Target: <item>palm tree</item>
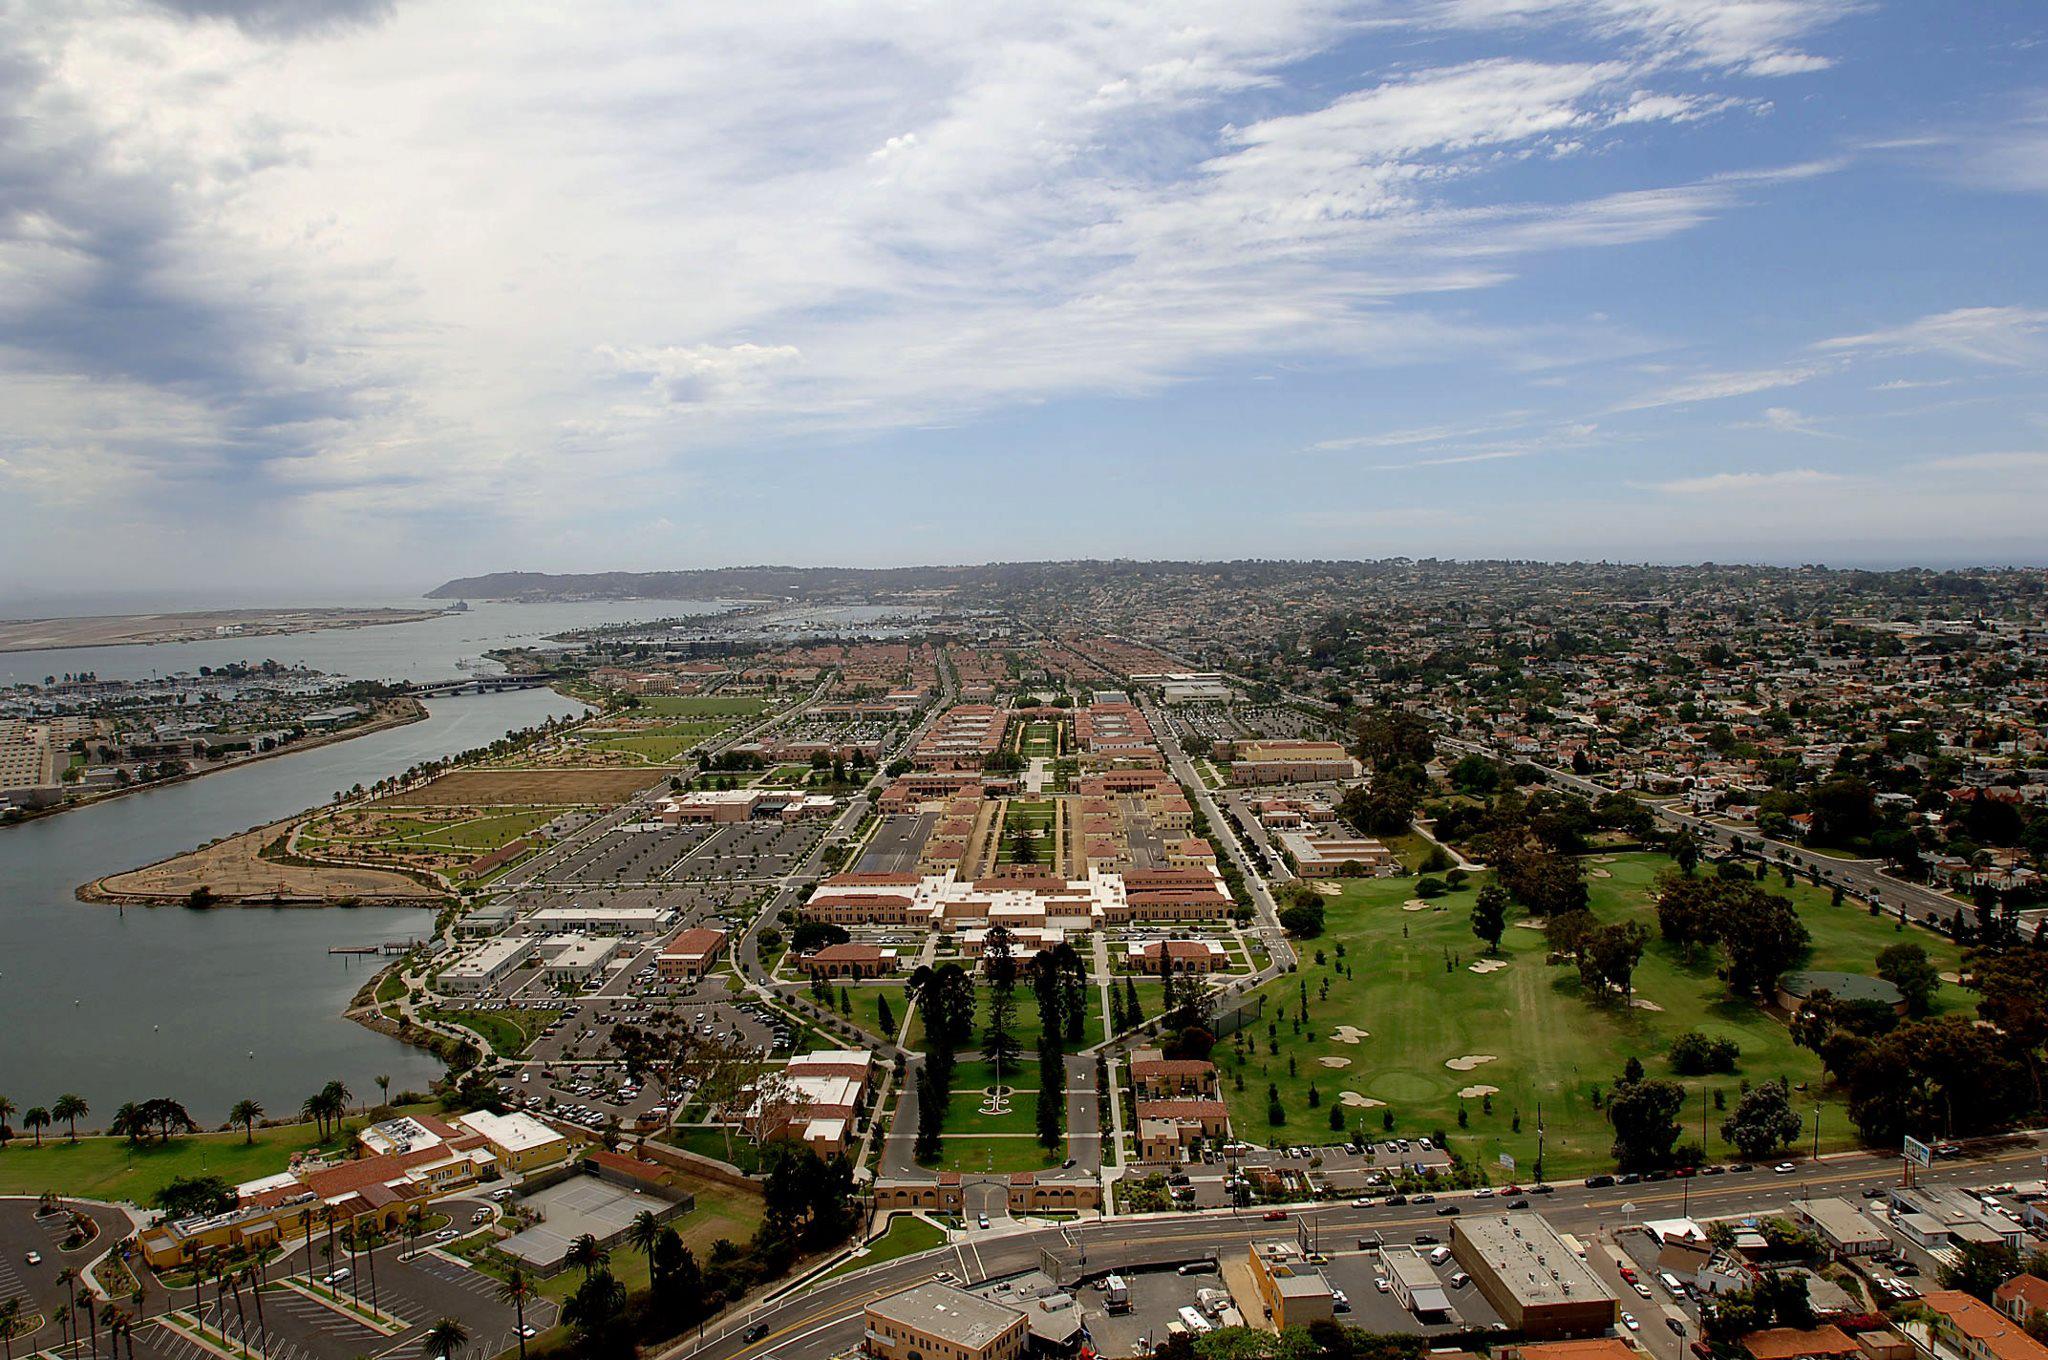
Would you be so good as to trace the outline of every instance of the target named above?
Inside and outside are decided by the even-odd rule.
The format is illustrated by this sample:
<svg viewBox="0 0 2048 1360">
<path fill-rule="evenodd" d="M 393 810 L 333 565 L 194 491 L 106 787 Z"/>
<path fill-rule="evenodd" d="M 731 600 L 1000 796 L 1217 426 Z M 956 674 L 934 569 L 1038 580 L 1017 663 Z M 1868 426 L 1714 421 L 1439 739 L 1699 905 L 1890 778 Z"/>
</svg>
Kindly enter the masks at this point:
<svg viewBox="0 0 2048 1360">
<path fill-rule="evenodd" d="M 592 1234 L 585 1233 L 573 1240 L 564 1257 L 565 1264 L 582 1267 L 587 1280 L 598 1267 L 608 1264 L 610 1256 L 608 1249 L 601 1246 Z"/>
<path fill-rule="evenodd" d="M 84 1289 L 80 1287 L 73 1301 L 75 1307 L 85 1314 L 90 1336 L 90 1355 L 97 1360 L 97 1341 L 98 1319 L 93 1296 Z"/>
<path fill-rule="evenodd" d="M 76 1267 L 67 1266 L 57 1273 L 56 1281 L 62 1289 L 64 1298 L 69 1299 L 73 1285 L 79 1278 L 79 1272 Z M 62 1308 L 60 1312 L 61 1329 L 67 1337 L 67 1344 L 75 1344 L 75 1327 L 68 1308 Z"/>
<path fill-rule="evenodd" d="M 76 1094 L 64 1093 L 52 1104 L 51 1111 L 53 1118 L 66 1121 L 70 1141 L 75 1142 L 77 1137 L 76 1123 L 79 1118 L 90 1114 L 90 1109 L 86 1101 Z"/>
<path fill-rule="evenodd" d="M 244 1278 L 249 1286 L 250 1296 L 255 1308 L 258 1326 L 258 1349 L 260 1353 L 267 1348 L 267 1325 L 264 1315 L 261 1297 L 263 1278 L 262 1262 L 257 1260 L 244 1270 Z"/>
<path fill-rule="evenodd" d="M 651 1276 L 652 1272 L 652 1253 L 663 1226 L 651 1210 L 641 1210 L 630 1223 L 626 1234 L 628 1242 L 648 1259 Z"/>
<path fill-rule="evenodd" d="M 8 1131 L 8 1121 L 18 1108 L 11 1100 L 4 1095 L 0 1095 L 0 1146 L 4 1146 Z"/>
<path fill-rule="evenodd" d="M 513 1267 L 498 1291 L 498 1296 L 503 1301 L 512 1303 L 515 1309 L 519 1340 L 518 1345 L 520 1360 L 526 1360 L 526 1326 L 524 1320 L 525 1303 L 535 1295 L 534 1289 L 518 1268 Z"/>
<path fill-rule="evenodd" d="M 311 1233 L 312 1210 L 308 1208 L 302 1208 L 298 1216 L 306 1259 L 306 1282 L 310 1286 L 312 1279 L 313 1255 L 313 1243 Z"/>
<path fill-rule="evenodd" d="M 362 1247 L 370 1288 L 372 1311 L 378 1310 L 378 1294 L 375 1273 L 375 1252 L 383 1243 L 383 1234 L 374 1220 L 360 1230 L 359 1235 L 362 1240 Z"/>
<path fill-rule="evenodd" d="M 4 1360 L 13 1360 L 11 1344 L 14 1332 L 19 1323 L 24 1301 L 18 1296 L 0 1300 L 0 1352 L 4 1352 Z M 522 1360 L 524 1348 L 522 1339 Z"/>
<path fill-rule="evenodd" d="M 471 1338 L 469 1332 L 459 1320 L 451 1317 L 443 1317 L 432 1325 L 422 1339 L 423 1352 L 432 1360 L 452 1360 L 461 1347 Z"/>
<path fill-rule="evenodd" d="M 23 1124 L 35 1133 L 35 1146 L 40 1148 L 41 1130 L 51 1124 L 52 1118 L 48 1110 L 40 1105 L 28 1109 L 23 1115 Z"/>
<path fill-rule="evenodd" d="M 245 1129 L 245 1144 L 253 1144 L 253 1125 L 263 1119 L 265 1115 L 264 1107 L 257 1101 L 252 1099 L 243 1099 L 232 1105 L 228 1118 L 230 1124 L 241 1124 Z"/>
<path fill-rule="evenodd" d="M 322 1089 L 321 1096 L 327 1102 L 338 1129 L 349 1103 L 353 1098 L 353 1092 L 339 1079 L 329 1081 Z"/>
<path fill-rule="evenodd" d="M 389 1091 L 392 1079 L 390 1075 L 378 1075 L 374 1079 L 380 1091 L 380 1104 L 389 1104 Z"/>
</svg>

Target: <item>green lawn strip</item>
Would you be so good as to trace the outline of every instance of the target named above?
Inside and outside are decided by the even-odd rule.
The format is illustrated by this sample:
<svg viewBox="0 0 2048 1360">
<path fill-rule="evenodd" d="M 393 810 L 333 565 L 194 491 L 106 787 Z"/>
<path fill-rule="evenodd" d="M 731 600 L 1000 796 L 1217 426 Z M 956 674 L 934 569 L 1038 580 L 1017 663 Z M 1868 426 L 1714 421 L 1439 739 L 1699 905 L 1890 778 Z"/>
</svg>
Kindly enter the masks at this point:
<svg viewBox="0 0 2048 1360">
<path fill-rule="evenodd" d="M 1731 1107 L 1743 1080 L 1791 1079 L 1797 1107 L 1810 1118 L 1818 1094 L 1824 1147 L 1853 1146 L 1853 1131 L 1838 1100 L 1822 1090 L 1818 1060 L 1792 1045 L 1786 1027 L 1760 1007 L 1728 998 L 1710 960 L 1687 960 L 1654 939 L 1636 975 L 1636 994 L 1662 1010 L 1627 1009 L 1583 1001 L 1574 969 L 1545 964 L 1546 941 L 1514 911 L 1501 950 L 1511 967 L 1485 976 L 1467 971 L 1485 949 L 1469 930 L 1470 890 L 1438 899 L 1427 912 L 1402 911 L 1412 884 L 1398 880 L 1347 881 L 1342 897 L 1328 899 L 1326 936 L 1304 947 L 1308 959 L 1321 947 L 1332 965 L 1341 940 L 1358 975 L 1355 983 L 1313 963 L 1262 988 L 1281 1051 L 1271 1055 L 1264 1023 L 1250 1029 L 1241 1092 L 1231 1045 L 1217 1047 L 1234 1122 L 1241 1137 L 1329 1140 L 1328 1104 L 1347 1088 L 1390 1104 L 1399 1134 L 1448 1130 L 1459 1149 L 1492 1167 L 1499 1152 L 1511 1153 L 1526 1174 L 1536 1152 L 1536 1103 L 1542 1101 L 1549 1171 L 1554 1175 L 1610 1169 L 1611 1130 L 1590 1097 L 1636 1055 L 1654 1076 L 1674 1076 L 1663 1056 L 1673 1039 L 1690 1028 L 1737 1041 L 1743 1053 L 1737 1074 L 1679 1079 L 1690 1093 L 1683 1121 L 1688 1139 L 1697 1137 L 1704 1112 L 1710 1153 L 1727 1157 L 1711 1095 L 1717 1088 Z M 1877 949 L 1902 937 L 1852 906 L 1829 908 L 1826 893 L 1801 886 L 1790 891 L 1815 938 L 1811 966 L 1869 972 Z M 1610 877 L 1589 879 L 1596 913 L 1604 922 L 1637 918 L 1656 929 L 1649 885 L 1667 860 L 1629 853 L 1599 865 Z M 1956 952 L 1936 937 L 1908 931 L 1945 970 L 1953 967 Z M 1277 1085 L 1289 1122 L 1277 1130 L 1267 1122 L 1267 1083 Z M 1347 1110 L 1348 1126 L 1380 1134 L 1382 1110 Z M 1499 1087 L 1489 1115 L 1478 1098 L 1459 1101 L 1458 1090 L 1475 1084 Z M 1470 1054 L 1495 1054 L 1497 1060 L 1465 1073 L 1446 1068 L 1446 1060 Z M 1299 1037 L 1293 1028 L 1303 979 L 1308 983 L 1310 1022 Z M 1354 1046 L 1329 1037 L 1338 1024 L 1353 1024 L 1372 1036 Z M 1332 1070 L 1317 1063 L 1324 1056 L 1351 1059 L 1351 1067 Z M 1965 994 L 1944 989 L 1943 1005 L 1967 1005 Z M 1323 1100 L 1315 1109 L 1306 1104 L 1312 1082 Z M 1329 1001 L 1317 1000 L 1324 977 L 1331 979 Z M 1471 1127 L 1456 1125 L 1461 1102 Z"/>
<path fill-rule="evenodd" d="M 933 1165 L 936 1170 L 958 1171 L 964 1173 L 1007 1173 L 1042 1170 L 1058 1167 L 1066 1155 L 1064 1147 L 1049 1153 L 1030 1137 L 992 1137 L 974 1134 L 946 1135 L 942 1141 L 940 1159 Z"/>
<path fill-rule="evenodd" d="M 720 1129 L 708 1127 L 671 1128 L 661 1139 L 694 1154 L 729 1163 L 748 1173 L 759 1170 L 759 1148 L 750 1140 L 736 1130 L 732 1133 L 729 1147 L 725 1135 Z"/>
<path fill-rule="evenodd" d="M 638 707 L 625 712 L 667 717 L 698 718 L 720 717 L 725 718 L 758 716 L 769 708 L 771 700 L 750 696 L 686 696 L 650 695 L 640 697 Z"/>
<path fill-rule="evenodd" d="M 1015 1034 L 1027 1057 L 1035 1055 L 1041 1036 L 1037 999 L 1027 978 L 1020 978 L 1015 993 Z M 1086 1017 L 1083 1043 L 1069 1046 L 1070 1050 L 1095 1045 L 1105 1038 L 1101 992 L 1092 979 L 1086 989 Z M 908 1007 L 911 1018 L 906 1046 L 923 1052 L 926 1038 L 922 1016 L 897 992 L 889 993 L 891 1009 L 900 1022 Z M 978 1046 L 985 1031 L 990 990 L 986 983 L 977 981 L 975 1034 L 968 1047 Z M 1156 979 L 1140 979 L 1138 985 L 1141 1005 L 1148 1019 L 1158 1013 L 1159 985 Z M 855 1014 L 865 1019 L 873 1017 L 873 999 L 855 992 Z M 1121 976 L 1114 985 L 1122 989 Z"/>
<path fill-rule="evenodd" d="M 544 1028 L 563 1012 L 555 1009 L 528 1009 L 497 1011 L 480 1011 L 460 1009 L 422 1008 L 424 1017 L 469 1029 L 481 1036 L 496 1053 L 505 1056 L 516 1056 L 523 1053 Z"/>
<path fill-rule="evenodd" d="M 27 1195 L 51 1191 L 65 1195 L 148 1204 L 161 1188 L 177 1177 L 217 1176 L 233 1184 L 285 1171 L 292 1154 L 321 1147 L 345 1151 L 362 1123 L 358 1118 L 343 1125 L 343 1133 L 321 1144 L 311 1123 L 255 1129 L 253 1143 L 245 1143 L 242 1130 L 180 1137 L 168 1143 L 137 1147 L 120 1138 L 83 1137 L 75 1143 L 52 1137 L 39 1149 L 14 1139 L 0 1155 L 0 1194 Z M 403 1106 L 407 1113 L 434 1112 L 434 1105 Z"/>
<path fill-rule="evenodd" d="M 945 1240 L 945 1233 L 933 1223 L 912 1216 L 900 1215 L 891 1219 L 888 1229 L 867 1247 L 864 1253 L 850 1258 L 825 1274 L 821 1279 L 828 1280 L 851 1271 L 887 1262 L 942 1246 Z"/>
<path fill-rule="evenodd" d="M 1009 1112 L 999 1115 L 983 1113 L 983 1090 L 954 1086 L 946 1124 L 948 1128 L 960 1133 L 1033 1134 L 1036 1129 L 1035 1107 L 1038 1090 L 1035 1078 L 1030 1086 L 1012 1089 Z"/>
</svg>

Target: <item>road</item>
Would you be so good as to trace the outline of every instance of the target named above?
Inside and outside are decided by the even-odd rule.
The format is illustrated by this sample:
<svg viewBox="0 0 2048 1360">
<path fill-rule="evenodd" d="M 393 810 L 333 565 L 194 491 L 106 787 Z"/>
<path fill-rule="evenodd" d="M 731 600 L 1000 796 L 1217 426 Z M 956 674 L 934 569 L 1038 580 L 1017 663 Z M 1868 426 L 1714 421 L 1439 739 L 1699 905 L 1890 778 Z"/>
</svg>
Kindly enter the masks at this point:
<svg viewBox="0 0 2048 1360">
<path fill-rule="evenodd" d="M 1688 830 L 1702 841 L 1725 849 L 1738 840 L 1767 860 L 1787 863 L 1801 869 L 1812 868 L 1824 884 L 1840 887 L 1847 893 L 1867 901 L 1874 901 L 1907 919 L 1924 923 L 1930 912 L 1945 920 L 1963 907 L 1955 898 L 1921 885 L 1907 883 L 1884 872 L 1882 861 L 1839 859 L 1818 853 L 1809 848 L 1768 838 L 1752 829 L 1731 829 L 1667 804 L 1643 800 L 1659 818 Z M 1536 764 L 1551 784 L 1596 799 L 1617 791 L 1569 771 Z M 1483 745 L 1441 736 L 1437 745 L 1454 751 L 1531 764 L 1524 758 Z"/>
<path fill-rule="evenodd" d="M 1242 1251 L 1253 1241 L 1279 1234 L 1293 1237 L 1296 1220 L 1307 1220 L 1325 1250 L 1349 1249 L 1365 1234 L 1380 1233 L 1396 1243 L 1417 1232 L 1444 1233 L 1443 1207 L 1457 1202 L 1467 1214 L 1497 1205 L 1446 1194 L 1439 1205 L 1360 1208 L 1337 1202 L 1287 1209 L 1287 1222 L 1268 1222 L 1255 1210 L 1116 1218 L 1060 1227 L 969 1232 L 950 1245 L 792 1291 L 789 1296 L 737 1313 L 706 1332 L 655 1354 L 657 1360 L 746 1360 L 775 1355 L 789 1360 L 844 1350 L 858 1343 L 864 1305 L 947 1270 L 969 1284 L 1041 1267 L 1044 1250 L 1076 1250 L 1084 1273 L 1094 1274 L 1124 1265 L 1133 1253 L 1167 1243 L 1185 1244 L 1187 1259 Z M 1897 1157 L 1852 1153 L 1829 1156 L 1782 1177 L 1767 1171 L 1593 1189 L 1574 1183 L 1534 1202 L 1555 1229 L 1582 1237 L 1642 1220 L 1690 1213 L 1702 1217 L 1780 1209 L 1791 1200 L 1820 1194 L 1856 1199 L 1864 1187 L 1896 1184 L 1900 1165 Z M 1921 1176 L 1927 1184 L 1979 1184 L 2012 1177 L 2020 1166 L 2038 1166 L 2048 1141 L 2033 1132 L 1974 1144 L 1967 1157 L 1938 1164 Z M 743 1335 L 756 1325 L 768 1329 L 759 1341 L 746 1342 Z"/>
<path fill-rule="evenodd" d="M 1267 967 L 1254 977 L 1232 984 L 1236 990 L 1247 991 L 1296 964 L 1296 955 L 1278 920 L 1278 910 L 1264 877 L 1256 869 L 1240 843 L 1232 825 L 1203 782 L 1170 725 L 1148 699 L 1143 701 L 1143 710 L 1156 740 L 1167 759 L 1170 772 L 1190 791 L 1209 824 L 1211 834 L 1243 876 L 1259 919 L 1259 933 L 1270 957 Z"/>
</svg>

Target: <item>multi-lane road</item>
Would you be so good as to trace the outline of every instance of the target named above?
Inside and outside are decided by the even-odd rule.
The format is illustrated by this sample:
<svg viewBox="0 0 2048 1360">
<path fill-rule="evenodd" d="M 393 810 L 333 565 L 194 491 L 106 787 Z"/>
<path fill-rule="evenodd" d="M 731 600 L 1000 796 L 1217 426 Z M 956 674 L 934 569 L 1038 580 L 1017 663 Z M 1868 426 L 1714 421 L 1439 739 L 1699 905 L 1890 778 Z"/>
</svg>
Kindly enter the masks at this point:
<svg viewBox="0 0 2048 1360">
<path fill-rule="evenodd" d="M 754 1360 L 831 1354 L 857 1344 L 865 1305 L 944 1271 L 969 1284 L 1041 1267 L 1044 1251 L 1086 1256 L 1085 1272 L 1111 1271 L 1139 1256 L 1157 1262 L 1160 1243 L 1184 1244 L 1186 1260 L 1242 1252 L 1252 1241 L 1295 1234 L 1297 1221 L 1306 1221 L 1326 1252 L 1354 1248 L 1360 1239 L 1382 1234 L 1389 1243 L 1411 1240 L 1416 1232 L 1445 1233 L 1441 1209 L 1454 1203 L 1466 1214 L 1500 1208 L 1501 1201 L 1447 1194 L 1436 1205 L 1358 1208 L 1345 1201 L 1288 1207 L 1285 1222 L 1268 1221 L 1260 1209 L 1112 1218 L 1055 1228 L 1013 1228 L 961 1234 L 947 1246 L 805 1287 L 740 1312 L 664 1351 L 656 1360 Z M 1645 1220 L 1680 1216 L 1718 1217 L 1747 1212 L 1781 1212 L 1791 1200 L 1820 1195 L 1857 1198 L 1865 1188 L 1897 1184 L 1901 1165 L 1896 1157 L 1850 1152 L 1799 1164 L 1795 1171 L 1781 1176 L 1761 1167 L 1747 1173 L 1594 1188 L 1571 1182 L 1531 1202 L 1558 1231 L 1585 1237 Z M 1938 1163 L 1920 1176 L 1928 1184 L 1980 1185 L 2010 1179 L 2041 1165 L 2047 1142 L 2036 1133 L 1975 1144 L 1967 1157 Z"/>
</svg>

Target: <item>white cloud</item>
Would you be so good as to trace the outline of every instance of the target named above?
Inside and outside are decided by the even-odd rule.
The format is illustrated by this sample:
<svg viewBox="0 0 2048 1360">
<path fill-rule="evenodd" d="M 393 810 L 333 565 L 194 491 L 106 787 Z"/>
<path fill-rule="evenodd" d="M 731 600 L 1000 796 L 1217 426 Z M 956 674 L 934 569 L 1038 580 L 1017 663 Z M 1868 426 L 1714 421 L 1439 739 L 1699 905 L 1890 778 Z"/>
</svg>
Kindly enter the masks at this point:
<svg viewBox="0 0 2048 1360">
<path fill-rule="evenodd" d="M 789 345 L 766 346 L 746 342 L 729 346 L 702 345 L 682 347 L 637 348 L 599 347 L 598 353 L 624 373 L 648 376 L 650 395 L 661 402 L 673 405 L 702 405 L 740 400 L 755 396 L 765 387 L 775 371 L 801 360 L 801 350 Z"/>
<path fill-rule="evenodd" d="M 1814 348 L 1837 352 L 1860 351 L 1885 354 L 1936 353 L 1980 363 L 2013 367 L 2037 365 L 2048 359 L 2048 346 L 2041 333 L 2048 328 L 2048 311 L 2016 306 L 1986 306 L 1957 309 L 1923 317 L 1904 325 L 1821 341 Z"/>
<path fill-rule="evenodd" d="M 1832 0 L 1442 0 L 1440 11 L 1447 21 L 1480 28 L 1500 23 L 1568 20 L 1614 36 L 1633 40 L 1666 57 L 1739 70 L 1755 76 L 1787 76 L 1826 68 L 1828 60 L 1792 46 L 1859 5 Z"/>
<path fill-rule="evenodd" d="M 1696 495 L 1711 496 L 1785 490 L 1823 485 L 1840 481 L 1839 475 L 1808 468 L 1771 472 L 1727 472 L 1655 483 L 1652 489 L 1668 494 L 1690 496 Z"/>
<path fill-rule="evenodd" d="M 1608 321 L 1542 326 L 1455 304 L 1514 279 L 1547 250 L 1610 248 L 1666 238 L 1732 212 L 1805 166 L 1671 183 L 1651 164 L 1590 180 L 1568 172 L 1631 140 L 1758 106 L 1737 77 L 1796 63 L 1831 9 L 1787 0 L 1417 0 L 1360 7 L 1337 0 L 1148 0 L 1109 8 L 1074 0 L 1024 7 L 817 4 L 509 10 L 477 0 L 411 0 L 295 42 L 271 24 L 194 23 L 119 0 L 82 0 L 33 14 L 0 10 L 0 56 L 20 59 L 0 97 L 0 164 L 35 167 L 0 239 L 1 376 L 43 395 L 10 411 L 0 453 L 22 487 L 68 456 L 82 484 L 141 501 L 189 477 L 195 496 L 283 498 L 345 540 L 352 520 L 484 508 L 526 527 L 559 523 L 603 501 L 602 466 L 665 506 L 694 490 L 699 456 L 745 457 L 772 441 L 935 427 L 1072 395 L 1139 394 L 1254 363 L 1580 362 L 1637 342 Z M 1346 44 L 1348 82 L 1294 84 L 1303 62 Z M 1493 177 L 1516 165 L 1563 176 L 1502 189 Z M 1497 461 L 1517 455 L 1486 443 L 1440 456 Z M 1445 27 L 1460 29 L 1457 60 L 1434 60 Z M 1523 44 L 1538 25 L 1566 31 L 1572 42 Z"/>
<path fill-rule="evenodd" d="M 1709 372 L 1640 395 L 1609 408 L 1615 412 L 1626 412 L 1726 399 L 1799 385 L 1824 372 L 1820 367 L 1806 366 L 1732 372 Z"/>
<path fill-rule="evenodd" d="M 1951 472 L 2030 473 L 2048 472 L 2048 451 L 2010 451 L 1947 456 L 1923 461 L 1916 466 L 1930 471 Z"/>
</svg>

